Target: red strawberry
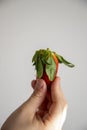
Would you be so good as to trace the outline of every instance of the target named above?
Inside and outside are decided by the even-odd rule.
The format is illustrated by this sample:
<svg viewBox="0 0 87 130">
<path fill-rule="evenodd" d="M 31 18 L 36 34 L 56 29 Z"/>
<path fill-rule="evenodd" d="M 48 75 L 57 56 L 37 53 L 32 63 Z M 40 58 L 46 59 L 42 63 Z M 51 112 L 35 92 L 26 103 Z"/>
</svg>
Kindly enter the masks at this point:
<svg viewBox="0 0 87 130">
<path fill-rule="evenodd" d="M 61 56 L 52 51 L 51 51 L 47 48 L 46 50 L 42 49 L 36 51 L 32 59 L 33 65 L 35 65 L 36 72 L 37 74 L 37 78 L 41 78 L 44 79 L 48 87 L 49 85 L 50 87 L 51 82 L 54 80 L 56 75 L 58 71 L 58 67 L 59 63 L 63 63 L 68 66 L 70 67 L 74 67 L 75 66 L 71 63 L 67 61 Z"/>
</svg>

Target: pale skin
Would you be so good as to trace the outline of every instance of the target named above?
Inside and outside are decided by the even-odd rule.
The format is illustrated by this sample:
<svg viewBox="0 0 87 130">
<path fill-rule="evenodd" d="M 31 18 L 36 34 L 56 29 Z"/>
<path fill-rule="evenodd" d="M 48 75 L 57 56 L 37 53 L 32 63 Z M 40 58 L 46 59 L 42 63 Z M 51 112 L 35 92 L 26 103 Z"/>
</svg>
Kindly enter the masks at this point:
<svg viewBox="0 0 87 130">
<path fill-rule="evenodd" d="M 58 77 L 56 77 L 51 86 L 49 92 L 47 91 L 47 87 L 45 81 L 42 79 L 33 80 L 32 83 L 31 83 L 34 90 L 34 91 L 30 98 L 26 101 L 17 109 L 10 115 L 3 125 L 2 124 L 1 130 L 61 130 L 65 120 L 67 109 L 67 103 L 61 88 L 60 85 L 60 78 Z"/>
</svg>

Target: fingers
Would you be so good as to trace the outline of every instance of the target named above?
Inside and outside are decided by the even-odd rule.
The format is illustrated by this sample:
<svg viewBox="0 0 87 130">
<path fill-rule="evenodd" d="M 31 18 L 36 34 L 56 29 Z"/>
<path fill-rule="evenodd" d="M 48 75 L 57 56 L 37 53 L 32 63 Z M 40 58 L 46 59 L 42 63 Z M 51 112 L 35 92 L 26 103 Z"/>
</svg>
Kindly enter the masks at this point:
<svg viewBox="0 0 87 130">
<path fill-rule="evenodd" d="M 62 91 L 60 85 L 60 78 L 58 77 L 56 77 L 51 86 L 51 95 L 52 103 L 48 112 L 46 116 L 45 114 L 44 121 L 49 120 L 53 121 L 58 119 L 60 116 L 61 115 L 63 114 L 64 115 L 63 113 L 66 113 L 62 111 L 66 110 L 67 106 L 67 103 Z"/>
<path fill-rule="evenodd" d="M 45 102 L 42 104 L 41 104 L 39 108 L 40 108 L 41 111 L 42 109 L 41 114 L 45 123 L 49 121 L 57 122 L 56 123 L 55 123 L 54 124 L 58 125 L 58 126 L 60 125 L 60 127 L 61 129 L 66 117 L 67 107 L 67 103 L 61 88 L 60 82 L 60 78 L 58 77 L 57 76 L 53 82 L 50 87 L 51 87 L 51 90 L 49 95 L 48 91 L 46 94 Z M 36 88 L 34 86 L 36 81 L 32 81 L 32 85 L 34 89 Z M 45 114 L 43 110 L 47 110 L 47 111 Z M 60 122 L 60 123 L 59 125 L 57 123 L 58 122 Z M 50 95 L 50 98 L 48 98 L 49 96 Z M 46 104 L 47 99 L 48 101 Z M 50 106 L 49 104 L 50 101 Z M 48 105 L 48 110 L 47 108 Z M 48 93 L 48 97 L 47 95 Z"/>
<path fill-rule="evenodd" d="M 27 102 L 29 106 L 29 109 L 33 115 L 35 114 L 37 110 L 41 105 L 45 98 L 47 90 L 47 88 L 46 84 L 43 79 L 37 79 L 36 81 L 32 81 L 32 85 L 34 89 L 34 92 L 33 93 Z"/>
<path fill-rule="evenodd" d="M 59 77 L 56 77 L 54 81 L 51 86 L 51 94 L 52 102 L 56 104 L 58 107 L 61 106 L 61 111 L 67 104 L 67 103 L 62 90 L 61 88 L 60 79 Z"/>
<path fill-rule="evenodd" d="M 47 91 L 45 99 L 39 108 L 40 112 L 42 111 L 43 114 L 43 111 L 47 111 L 49 108 L 51 104 L 51 102 L 50 91 Z M 36 80 L 33 80 L 31 83 L 32 88 L 35 89 L 35 86 Z"/>
</svg>

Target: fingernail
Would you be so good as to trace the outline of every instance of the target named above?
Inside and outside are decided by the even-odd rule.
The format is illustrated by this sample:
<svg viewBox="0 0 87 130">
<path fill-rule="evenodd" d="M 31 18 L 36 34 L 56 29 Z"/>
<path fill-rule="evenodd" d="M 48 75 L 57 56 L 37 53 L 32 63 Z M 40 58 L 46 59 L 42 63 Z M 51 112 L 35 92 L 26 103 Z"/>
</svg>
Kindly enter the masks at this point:
<svg viewBox="0 0 87 130">
<path fill-rule="evenodd" d="M 43 86 L 42 82 L 38 79 L 36 80 L 35 89 L 39 89 L 43 88 Z"/>
</svg>

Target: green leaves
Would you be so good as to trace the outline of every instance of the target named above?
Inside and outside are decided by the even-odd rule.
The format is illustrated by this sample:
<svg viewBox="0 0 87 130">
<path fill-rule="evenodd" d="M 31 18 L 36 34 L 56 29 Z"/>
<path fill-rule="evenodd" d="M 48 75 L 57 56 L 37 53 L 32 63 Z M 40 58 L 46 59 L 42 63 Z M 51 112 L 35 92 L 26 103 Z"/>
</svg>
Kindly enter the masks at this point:
<svg viewBox="0 0 87 130">
<path fill-rule="evenodd" d="M 46 64 L 46 73 L 49 78 L 50 81 L 53 81 L 55 77 L 56 67 L 55 61 L 54 60 L 52 56 L 48 58 L 47 63 L 49 64 Z"/>
<path fill-rule="evenodd" d="M 40 51 L 36 51 L 32 59 L 32 63 L 33 61 L 34 63 L 35 64 L 39 55 L 38 56 L 39 52 Z"/>
<path fill-rule="evenodd" d="M 40 58 L 37 58 L 36 67 L 37 74 L 38 78 L 41 78 L 43 74 L 43 64 Z"/>
<path fill-rule="evenodd" d="M 41 56 L 39 52 L 40 51 L 36 51 L 36 52 L 33 57 L 32 60 L 34 66 L 35 64 L 35 68 L 37 72 L 37 77 L 40 78 L 42 77 L 43 73 L 43 65 L 42 61 L 40 57 Z"/>
<path fill-rule="evenodd" d="M 50 81 L 53 81 L 55 76 L 56 69 L 56 65 L 51 52 L 48 48 L 47 50 L 42 50 L 36 51 L 32 59 L 33 64 L 35 67 L 37 73 L 37 77 L 40 78 L 43 76 L 43 71 L 46 71 L 46 73 Z M 44 67 L 45 65 L 45 69 Z"/>
<path fill-rule="evenodd" d="M 60 55 L 55 53 L 56 52 L 50 51 L 51 50 L 47 48 L 46 50 L 44 49 L 37 50 L 34 55 L 32 59 L 33 64 L 35 67 L 37 73 L 37 77 L 40 78 L 44 77 L 43 76 L 44 70 L 46 73 L 46 74 L 51 82 L 52 81 L 53 81 L 55 77 L 55 75 L 57 71 L 56 68 L 57 70 L 57 66 L 54 58 L 54 54 L 56 56 L 59 63 L 62 63 L 68 66 L 68 67 L 72 67 L 70 68 L 74 67 L 74 65 L 66 60 Z"/>
<path fill-rule="evenodd" d="M 69 67 L 71 67 L 71 68 L 75 66 L 75 65 L 69 62 L 62 57 L 62 56 L 55 53 L 57 58 L 59 62 L 59 63 L 63 63 Z"/>
</svg>

